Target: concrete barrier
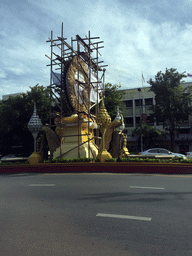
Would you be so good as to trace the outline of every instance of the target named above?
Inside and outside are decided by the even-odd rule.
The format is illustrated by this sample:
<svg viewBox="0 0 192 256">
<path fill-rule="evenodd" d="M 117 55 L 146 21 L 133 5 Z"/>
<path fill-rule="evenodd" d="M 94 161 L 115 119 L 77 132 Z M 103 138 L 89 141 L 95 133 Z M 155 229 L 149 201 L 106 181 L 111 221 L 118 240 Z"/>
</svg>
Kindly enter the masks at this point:
<svg viewBox="0 0 192 256">
<path fill-rule="evenodd" d="M 71 164 L 57 163 L 51 164 L 49 163 L 45 164 L 45 163 L 33 165 L 26 164 L 20 165 L 10 165 L 0 166 L 0 174 L 5 174 L 28 173 L 141 173 L 150 174 L 154 173 L 163 174 L 192 174 L 192 164 L 182 163 L 123 163 L 120 162 L 116 163 L 69 163 Z"/>
</svg>

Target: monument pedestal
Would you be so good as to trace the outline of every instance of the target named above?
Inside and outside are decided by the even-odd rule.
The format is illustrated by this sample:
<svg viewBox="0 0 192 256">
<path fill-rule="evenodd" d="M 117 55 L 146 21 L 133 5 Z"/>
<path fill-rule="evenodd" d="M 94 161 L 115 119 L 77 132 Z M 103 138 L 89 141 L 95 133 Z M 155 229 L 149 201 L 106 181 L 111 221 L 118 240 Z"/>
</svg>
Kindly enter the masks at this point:
<svg viewBox="0 0 192 256">
<path fill-rule="evenodd" d="M 41 156 L 38 154 L 40 153 L 34 152 L 29 156 L 28 161 L 30 164 L 38 164 L 41 160 Z"/>
<path fill-rule="evenodd" d="M 98 148 L 96 144 L 94 143 L 94 139 L 90 140 L 88 144 L 88 140 L 90 137 L 90 139 L 94 137 L 93 129 L 90 128 L 90 135 L 88 135 L 87 123 L 80 123 L 79 126 L 79 132 L 80 136 L 78 136 L 78 125 L 76 124 L 71 125 L 67 125 L 63 127 L 63 136 L 64 136 L 61 141 L 61 146 L 59 146 L 53 154 L 53 158 L 55 158 L 62 156 L 61 158 L 78 158 L 78 157 L 82 158 L 86 157 L 95 158 L 98 154 Z M 79 138 L 79 143 L 78 141 Z"/>
<path fill-rule="evenodd" d="M 100 162 L 105 162 L 107 158 L 112 158 L 111 154 L 105 149 L 106 150 L 103 150 L 100 156 L 97 157 L 100 159 Z"/>
</svg>

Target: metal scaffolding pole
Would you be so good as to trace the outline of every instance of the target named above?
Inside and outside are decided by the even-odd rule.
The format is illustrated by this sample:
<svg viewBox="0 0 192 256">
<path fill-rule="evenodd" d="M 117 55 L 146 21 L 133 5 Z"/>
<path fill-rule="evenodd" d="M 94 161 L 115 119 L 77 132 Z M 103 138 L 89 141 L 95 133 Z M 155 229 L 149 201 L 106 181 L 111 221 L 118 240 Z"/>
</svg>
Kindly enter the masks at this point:
<svg viewBox="0 0 192 256">
<path fill-rule="evenodd" d="M 71 38 L 71 46 L 65 41 L 68 39 L 63 37 L 63 22 L 61 28 L 61 37 L 57 37 L 57 39 L 53 39 L 53 31 L 51 31 L 51 38 L 46 42 L 50 42 L 51 52 L 51 56 L 44 55 L 50 60 L 50 64 L 46 66 L 50 66 L 50 85 L 48 86 L 50 94 L 50 104 L 49 111 L 50 113 L 49 126 L 53 127 L 51 118 L 55 117 L 53 112 L 52 114 L 52 103 L 54 99 L 55 105 L 59 108 L 60 116 L 60 135 L 61 135 L 63 126 L 62 121 L 62 117 L 70 115 L 77 112 L 78 116 L 83 111 L 87 115 L 88 121 L 87 119 L 88 132 L 87 136 L 88 150 L 89 158 L 91 150 L 90 143 L 90 119 L 94 120 L 93 116 L 94 116 L 91 112 L 91 108 L 95 107 L 95 114 L 99 113 L 98 112 L 98 108 L 99 100 L 101 92 L 101 79 L 99 79 L 99 72 L 103 72 L 102 78 L 104 82 L 104 77 L 105 69 L 102 68 L 108 65 L 104 65 L 100 66 L 98 65 L 104 61 L 99 61 L 99 55 L 101 55 L 99 49 L 105 47 L 98 45 L 104 41 L 93 41 L 101 38 L 99 37 L 91 37 L 89 30 L 88 37 L 82 38 L 77 34 L 75 39 Z M 66 71 L 70 62 L 73 61 L 74 57 L 77 58 L 77 74 L 75 74 L 77 77 L 77 89 L 78 93 L 77 98 L 77 105 L 75 110 L 72 104 L 69 98 L 69 90 L 66 84 Z M 80 118 L 78 118 L 78 132 L 77 136 L 78 140 L 78 157 L 80 157 L 80 137 L 85 136 L 81 134 L 80 127 Z M 96 102 L 91 102 L 91 93 L 96 89 L 97 93 L 97 98 Z M 86 90 L 88 94 L 88 101 L 84 100 L 80 95 L 82 90 Z M 61 140 L 60 147 L 60 158 L 63 154 L 61 149 L 62 145 L 62 136 L 59 136 Z M 96 144 L 98 144 L 99 133 L 97 129 L 96 136 Z M 74 48 L 73 41 L 77 41 L 77 46 L 75 50 Z M 85 76 L 86 80 L 83 84 L 82 80 L 82 75 Z M 95 51 L 96 58 L 92 57 L 92 55 Z M 61 70 L 59 75 L 56 70 Z M 86 66 L 87 71 L 83 68 Z"/>
</svg>

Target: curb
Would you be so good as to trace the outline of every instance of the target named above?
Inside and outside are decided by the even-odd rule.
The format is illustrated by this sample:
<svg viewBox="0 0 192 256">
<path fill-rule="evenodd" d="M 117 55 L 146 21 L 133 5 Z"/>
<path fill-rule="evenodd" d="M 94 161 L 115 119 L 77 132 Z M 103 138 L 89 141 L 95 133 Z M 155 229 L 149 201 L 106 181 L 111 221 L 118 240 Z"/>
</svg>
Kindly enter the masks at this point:
<svg viewBox="0 0 192 256">
<path fill-rule="evenodd" d="M 0 174 L 6 174 L 29 173 L 107 173 L 105 172 L 112 173 L 130 173 L 161 174 L 192 174 L 192 164 L 182 163 L 161 163 L 163 164 L 155 163 L 70 163 L 66 164 L 62 163 L 54 163 L 50 164 L 40 163 L 42 164 L 28 165 L 30 164 L 0 166 Z"/>
</svg>

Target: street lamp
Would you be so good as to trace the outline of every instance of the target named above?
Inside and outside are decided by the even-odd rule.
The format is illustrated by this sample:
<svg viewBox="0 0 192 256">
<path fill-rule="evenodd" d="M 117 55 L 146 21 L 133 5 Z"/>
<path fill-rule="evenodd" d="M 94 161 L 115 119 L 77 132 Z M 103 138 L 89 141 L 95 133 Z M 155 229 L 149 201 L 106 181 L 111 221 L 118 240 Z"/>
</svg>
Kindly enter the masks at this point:
<svg viewBox="0 0 192 256">
<path fill-rule="evenodd" d="M 38 163 L 40 159 L 40 155 L 36 152 L 36 139 L 38 134 L 42 127 L 43 126 L 39 117 L 36 112 L 36 103 L 34 103 L 34 108 L 33 115 L 32 115 L 30 120 L 28 124 L 28 128 L 31 132 L 33 136 L 34 140 L 34 150 L 33 154 L 28 158 L 30 159 L 28 159 L 30 163 Z"/>
<path fill-rule="evenodd" d="M 142 110 L 141 112 L 141 107 L 142 103 L 141 105 L 141 100 L 140 96 L 141 88 L 138 88 L 139 94 L 139 98 L 140 112 L 140 122 L 141 136 L 141 152 L 143 152 L 143 144 L 142 131 L 142 123 L 141 114 Z"/>
</svg>

